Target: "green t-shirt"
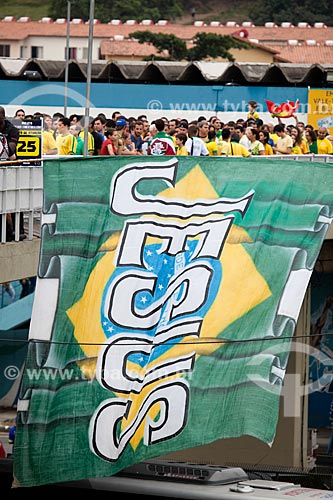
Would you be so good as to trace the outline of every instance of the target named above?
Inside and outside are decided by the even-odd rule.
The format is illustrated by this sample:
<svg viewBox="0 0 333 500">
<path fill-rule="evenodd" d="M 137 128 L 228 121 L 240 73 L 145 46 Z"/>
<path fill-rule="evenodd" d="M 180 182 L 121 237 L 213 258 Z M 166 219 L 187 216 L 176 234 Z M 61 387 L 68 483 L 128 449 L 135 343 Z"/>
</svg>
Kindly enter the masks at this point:
<svg viewBox="0 0 333 500">
<path fill-rule="evenodd" d="M 77 142 L 76 155 L 84 155 L 84 143 L 83 139 L 79 136 L 77 138 Z"/>
<path fill-rule="evenodd" d="M 318 154 L 318 148 L 317 141 L 316 141 L 311 144 L 311 146 L 309 143 L 309 148 L 310 152 L 314 154 Z"/>
</svg>

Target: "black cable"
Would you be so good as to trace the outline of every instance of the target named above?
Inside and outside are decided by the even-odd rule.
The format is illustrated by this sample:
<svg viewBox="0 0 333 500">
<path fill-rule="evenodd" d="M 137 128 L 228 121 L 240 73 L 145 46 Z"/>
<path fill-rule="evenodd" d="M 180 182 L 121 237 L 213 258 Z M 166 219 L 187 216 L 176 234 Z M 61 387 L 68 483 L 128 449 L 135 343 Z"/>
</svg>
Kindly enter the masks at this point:
<svg viewBox="0 0 333 500">
<path fill-rule="evenodd" d="M 212 338 L 205 340 L 199 337 L 197 341 L 186 342 L 186 345 L 194 345 L 223 344 L 245 343 L 256 342 L 271 342 L 275 341 L 288 340 L 307 339 L 312 337 L 313 335 L 306 334 L 306 335 L 270 337 L 257 338 L 249 339 L 240 339 L 240 340 L 216 338 Z M 98 345 L 102 346 L 106 342 L 76 342 L 47 340 L 35 339 L 26 339 L 4 338 L 0 338 L 0 342 L 11 342 L 34 343 L 61 344 L 59 345 L 88 345 L 86 346 Z M 141 344 L 137 342 L 132 344 L 127 342 L 125 344 L 121 344 L 121 342 L 117 342 L 118 345 L 127 345 L 129 346 L 133 345 L 137 346 Z M 179 345 L 179 342 L 168 342 L 168 345 Z M 333 335 L 333 332 L 329 332 L 324 335 L 329 336 Z M 145 341 L 142 345 L 148 345 Z"/>
</svg>

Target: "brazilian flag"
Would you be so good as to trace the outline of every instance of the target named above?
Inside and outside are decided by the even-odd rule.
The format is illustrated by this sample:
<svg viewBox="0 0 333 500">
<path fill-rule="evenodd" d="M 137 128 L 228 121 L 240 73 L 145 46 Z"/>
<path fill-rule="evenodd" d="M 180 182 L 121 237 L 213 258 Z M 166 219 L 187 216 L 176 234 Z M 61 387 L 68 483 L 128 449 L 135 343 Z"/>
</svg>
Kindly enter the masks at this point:
<svg viewBox="0 0 333 500">
<path fill-rule="evenodd" d="M 112 475 L 129 466 L 147 459 L 226 438 L 252 436 L 269 445 L 273 444 L 278 418 L 280 395 L 297 318 L 313 268 L 332 218 L 333 206 L 333 169 L 331 164 L 262 158 L 160 157 L 89 157 L 48 160 L 44 162 L 44 197 L 41 246 L 37 284 L 29 337 L 29 345 L 18 405 L 17 431 L 14 456 L 14 475 L 19 486 L 35 486 L 57 482 Z"/>
</svg>

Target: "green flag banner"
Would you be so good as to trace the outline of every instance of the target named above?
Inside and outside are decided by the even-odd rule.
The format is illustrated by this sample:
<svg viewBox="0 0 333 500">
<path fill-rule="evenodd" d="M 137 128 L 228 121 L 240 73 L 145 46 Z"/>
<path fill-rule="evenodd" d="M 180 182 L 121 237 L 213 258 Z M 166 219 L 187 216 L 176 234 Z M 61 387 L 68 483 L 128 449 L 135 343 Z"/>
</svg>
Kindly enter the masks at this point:
<svg viewBox="0 0 333 500">
<path fill-rule="evenodd" d="M 97 157 L 56 159 L 44 161 L 44 197 L 42 235 L 38 276 L 29 336 L 29 345 L 18 405 L 18 417 L 14 456 L 14 476 L 20 486 L 29 486 L 112 475 L 129 466 L 147 459 L 221 439 L 249 435 L 271 445 L 275 438 L 281 388 L 289 356 L 291 340 L 308 282 L 333 214 L 333 164 L 264 159 L 172 157 Z"/>
</svg>

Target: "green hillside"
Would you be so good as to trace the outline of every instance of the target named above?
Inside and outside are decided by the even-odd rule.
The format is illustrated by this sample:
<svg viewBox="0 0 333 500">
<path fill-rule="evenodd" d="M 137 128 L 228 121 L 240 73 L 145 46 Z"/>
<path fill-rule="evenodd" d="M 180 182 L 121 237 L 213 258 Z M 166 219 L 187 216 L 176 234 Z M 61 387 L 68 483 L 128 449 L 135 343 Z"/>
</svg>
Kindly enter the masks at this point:
<svg viewBox="0 0 333 500">
<path fill-rule="evenodd" d="M 272 21 L 279 24 L 283 21 L 289 21 L 296 25 L 299 21 L 311 23 L 323 22 L 332 27 L 333 0 L 325 0 L 320 4 L 320 8 L 311 0 L 262 0 L 255 0 L 251 2 L 241 0 L 236 4 L 231 0 L 170 0 L 166 2 L 162 0 L 95 0 L 95 17 L 102 22 L 107 22 L 113 18 L 124 20 L 129 19 L 165 19 L 172 20 L 175 16 L 178 23 L 189 24 L 193 22 L 192 12 L 195 8 L 195 20 L 202 20 L 206 22 L 221 21 L 224 25 L 226 21 L 235 21 L 239 23 L 246 21 L 251 21 L 256 25 L 262 25 L 267 21 Z M 33 20 L 38 20 L 42 17 L 67 17 L 67 0 L 1 0 L 1 16 L 29 17 Z M 90 0 L 71 0 L 71 17 L 88 19 L 89 13 Z"/>
<path fill-rule="evenodd" d="M 251 8 L 248 2 L 241 0 L 237 5 L 237 10 L 233 1 L 220 1 L 214 0 L 203 2 L 199 0 L 185 6 L 182 17 L 178 18 L 176 21 L 183 24 L 192 23 L 193 20 L 191 14 L 192 7 L 195 7 L 196 20 L 204 20 L 206 21 L 217 20 L 223 23 L 230 20 L 239 22 L 249 20 Z M 23 16 L 29 17 L 33 20 L 36 21 L 43 17 L 51 16 L 52 8 L 52 0 L 45 0 L 42 2 L 39 0 L 1 0 L 1 18 L 8 16 L 13 16 L 17 18 Z M 75 7 L 72 7 L 71 13 L 73 17 L 78 17 L 75 12 Z M 63 9 L 62 17 L 67 17 L 67 10 Z"/>
<path fill-rule="evenodd" d="M 1 0 L 1 18 L 8 16 L 13 16 L 17 18 L 23 16 L 29 17 L 33 20 L 38 20 L 43 17 L 47 17 L 49 10 L 51 1 L 45 0 L 42 2 L 39 0 Z"/>
</svg>

